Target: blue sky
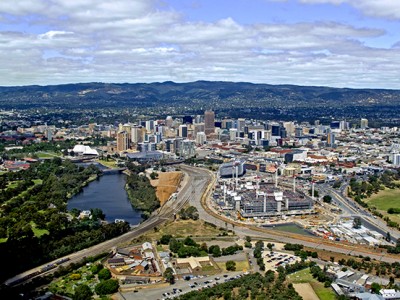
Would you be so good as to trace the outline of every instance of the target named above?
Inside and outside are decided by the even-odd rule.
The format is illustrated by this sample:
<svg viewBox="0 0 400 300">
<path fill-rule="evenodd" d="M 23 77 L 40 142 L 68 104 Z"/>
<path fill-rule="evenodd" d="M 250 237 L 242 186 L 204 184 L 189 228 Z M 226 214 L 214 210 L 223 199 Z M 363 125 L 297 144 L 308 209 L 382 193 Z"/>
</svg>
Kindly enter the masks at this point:
<svg viewBox="0 0 400 300">
<path fill-rule="evenodd" d="M 135 82 L 215 80 L 244 81 L 259 83 L 313 85 L 362 88 L 400 88 L 400 1 L 388 0 L 176 0 L 115 0 L 106 2 L 97 0 L 20 0 L 0 2 L 0 85 L 58 84 L 76 82 Z"/>
</svg>

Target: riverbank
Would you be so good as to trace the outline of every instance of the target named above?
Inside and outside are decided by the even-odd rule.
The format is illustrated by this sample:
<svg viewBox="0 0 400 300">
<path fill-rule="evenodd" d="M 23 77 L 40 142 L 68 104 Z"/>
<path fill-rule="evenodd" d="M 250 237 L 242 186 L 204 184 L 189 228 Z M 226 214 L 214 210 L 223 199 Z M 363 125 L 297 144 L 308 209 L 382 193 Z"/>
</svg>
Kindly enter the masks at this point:
<svg viewBox="0 0 400 300">
<path fill-rule="evenodd" d="M 110 223 L 115 222 L 115 219 L 122 219 L 130 223 L 130 225 L 137 225 L 142 221 L 141 212 L 133 208 L 125 189 L 126 179 L 126 175 L 118 173 L 110 174 L 97 177 L 97 179 L 92 178 L 91 182 L 79 193 L 74 196 L 68 201 L 67 206 L 68 210 L 75 208 L 82 210 L 89 210 L 93 208 L 100 208 L 106 216 L 106 221 Z"/>
<path fill-rule="evenodd" d="M 127 177 L 126 182 L 125 189 L 127 193 L 129 199 L 134 209 L 141 210 L 143 218 L 148 218 L 151 214 L 155 210 L 160 207 L 160 202 L 156 195 L 156 189 L 150 184 L 150 180 L 145 176 L 140 175 L 133 173 Z"/>
</svg>

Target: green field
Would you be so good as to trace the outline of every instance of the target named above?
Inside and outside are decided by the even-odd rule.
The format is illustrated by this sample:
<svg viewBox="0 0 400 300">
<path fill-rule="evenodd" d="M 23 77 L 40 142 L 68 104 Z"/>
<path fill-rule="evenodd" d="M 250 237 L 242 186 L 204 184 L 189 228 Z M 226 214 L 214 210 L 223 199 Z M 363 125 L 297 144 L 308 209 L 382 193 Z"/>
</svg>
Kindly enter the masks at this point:
<svg viewBox="0 0 400 300">
<path fill-rule="evenodd" d="M 32 221 L 29 223 L 31 224 L 32 230 L 35 236 L 39 238 L 40 237 L 45 234 L 49 234 L 49 231 L 45 229 L 41 229 L 37 228 L 35 223 Z"/>
<path fill-rule="evenodd" d="M 366 203 L 367 202 L 369 206 L 375 206 L 383 215 L 391 217 L 390 218 L 390 219 L 398 223 L 400 223 L 400 216 L 398 213 L 397 215 L 393 214 L 388 214 L 387 211 L 390 208 L 400 208 L 400 189 L 386 189 L 382 191 L 381 191 L 377 194 L 373 195 L 368 199 L 366 199 Z"/>
<path fill-rule="evenodd" d="M 51 152 L 36 152 L 38 153 L 34 153 L 36 154 L 38 158 L 50 158 L 59 157 L 60 155 L 55 154 L 57 153 Z"/>
<path fill-rule="evenodd" d="M 309 268 L 302 270 L 289 275 L 288 276 L 289 281 L 295 284 L 300 283 L 308 283 L 314 281 L 314 279 L 311 274 Z"/>
<path fill-rule="evenodd" d="M 323 283 L 318 282 L 316 281 L 312 281 L 314 282 L 310 282 L 310 284 L 319 298 L 321 300 L 334 300 L 336 299 L 336 295 L 334 291 L 330 288 L 325 288 Z"/>
<path fill-rule="evenodd" d="M 324 300 L 334 300 L 335 298 L 335 292 L 330 288 L 325 288 L 323 283 L 318 282 L 317 280 L 313 278 L 310 272 L 309 268 L 302 270 L 289 275 L 288 276 L 289 281 L 293 283 L 293 284 L 304 283 L 310 283 L 311 286 L 319 298 L 319 299 Z"/>
</svg>

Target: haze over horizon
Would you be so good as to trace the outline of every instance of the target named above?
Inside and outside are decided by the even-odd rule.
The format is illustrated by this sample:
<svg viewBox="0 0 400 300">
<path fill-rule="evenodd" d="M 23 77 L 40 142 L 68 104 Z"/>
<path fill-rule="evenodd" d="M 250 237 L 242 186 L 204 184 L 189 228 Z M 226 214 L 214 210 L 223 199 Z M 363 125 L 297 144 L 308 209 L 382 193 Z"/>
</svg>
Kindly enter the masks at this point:
<svg viewBox="0 0 400 300">
<path fill-rule="evenodd" d="M 0 86 L 29 85 L 48 85 L 87 82 L 133 83 L 140 82 L 188 82 L 200 80 L 324 86 L 358 88 L 400 88 L 400 1 L 384 0 L 207 0 L 188 1 L 178 0 L 116 0 L 111 2 L 52 0 L 21 0 L 16 3 L 0 2 Z"/>
</svg>

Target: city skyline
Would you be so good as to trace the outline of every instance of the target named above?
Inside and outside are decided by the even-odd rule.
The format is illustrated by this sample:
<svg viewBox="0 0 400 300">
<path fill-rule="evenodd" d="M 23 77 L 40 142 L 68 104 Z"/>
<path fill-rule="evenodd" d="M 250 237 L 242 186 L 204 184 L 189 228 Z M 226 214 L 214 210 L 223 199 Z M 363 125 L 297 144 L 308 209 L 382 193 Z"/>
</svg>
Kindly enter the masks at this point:
<svg viewBox="0 0 400 300">
<path fill-rule="evenodd" d="M 400 81 L 400 72 L 397 66 L 400 61 L 400 34 L 397 29 L 400 16 L 400 4 L 394 1 L 350 0 L 262 0 L 243 1 L 211 0 L 191 1 L 170 0 L 160 1 L 138 0 L 134 1 L 120 0 L 109 3 L 101 3 L 92 0 L 79 3 L 63 0 L 18 1 L 18 5 L 6 2 L 0 4 L 0 50 L 2 64 L 0 86 L 27 85 L 37 84 L 44 85 L 84 82 L 155 82 L 164 81 L 187 82 L 199 80 L 242 81 L 258 83 L 312 85 L 359 88 L 385 88 L 398 89 Z"/>
</svg>

